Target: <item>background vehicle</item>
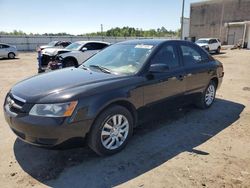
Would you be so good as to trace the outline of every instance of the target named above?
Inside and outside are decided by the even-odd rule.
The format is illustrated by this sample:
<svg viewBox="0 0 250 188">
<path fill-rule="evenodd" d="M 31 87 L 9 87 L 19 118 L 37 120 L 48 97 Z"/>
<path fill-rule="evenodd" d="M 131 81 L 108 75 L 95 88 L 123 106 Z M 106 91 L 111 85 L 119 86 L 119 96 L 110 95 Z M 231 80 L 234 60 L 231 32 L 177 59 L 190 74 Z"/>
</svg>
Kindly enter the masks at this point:
<svg viewBox="0 0 250 188">
<path fill-rule="evenodd" d="M 17 48 L 15 46 L 7 45 L 9 44 L 0 43 L 0 57 L 5 58 L 13 59 L 18 55 Z"/>
<path fill-rule="evenodd" d="M 209 52 L 215 52 L 219 54 L 221 49 L 221 43 L 219 39 L 213 38 L 202 38 L 198 40 L 197 39 L 196 44 L 203 48 Z"/>
<path fill-rule="evenodd" d="M 52 41 L 46 45 L 44 45 L 40 46 L 41 51 L 42 50 L 48 48 L 64 48 L 71 44 L 71 42 L 69 41 Z"/>
<path fill-rule="evenodd" d="M 108 155 L 113 154 L 123 149 L 132 135 L 133 129 L 137 124 L 137 120 L 146 116 L 139 116 L 141 110 L 160 104 L 163 109 L 166 102 L 187 101 L 196 103 L 198 107 L 205 109 L 210 107 L 214 102 L 216 91 L 220 86 L 224 75 L 222 64 L 213 58 L 205 51 L 198 46 L 190 42 L 178 40 L 174 41 L 158 40 L 136 40 L 115 44 L 94 55 L 78 68 L 70 68 L 32 77 L 16 84 L 7 95 L 4 104 L 4 112 L 6 120 L 16 135 L 27 142 L 40 146 L 55 146 L 69 139 L 77 137 L 86 137 L 89 145 L 95 152 L 101 155 Z M 155 110 L 150 110 L 151 114 Z"/>
<path fill-rule="evenodd" d="M 70 50 L 69 52 L 61 53 L 59 52 L 58 54 L 58 58 L 61 63 L 62 63 L 63 67 L 68 67 L 73 66 L 77 67 L 82 63 L 92 56 L 99 52 L 101 50 L 105 48 L 110 45 L 110 43 L 98 41 L 79 41 L 72 44 L 65 49 Z"/>
<path fill-rule="evenodd" d="M 87 59 L 109 45 L 111 44 L 109 43 L 97 41 L 79 41 L 71 44 L 65 48 L 63 49 L 57 49 L 51 48 L 42 50 L 42 66 L 47 66 L 50 61 L 56 61 L 54 60 L 60 61 L 58 62 L 62 64 L 62 67 L 68 67 L 73 66 L 77 67 L 78 66 Z"/>
</svg>

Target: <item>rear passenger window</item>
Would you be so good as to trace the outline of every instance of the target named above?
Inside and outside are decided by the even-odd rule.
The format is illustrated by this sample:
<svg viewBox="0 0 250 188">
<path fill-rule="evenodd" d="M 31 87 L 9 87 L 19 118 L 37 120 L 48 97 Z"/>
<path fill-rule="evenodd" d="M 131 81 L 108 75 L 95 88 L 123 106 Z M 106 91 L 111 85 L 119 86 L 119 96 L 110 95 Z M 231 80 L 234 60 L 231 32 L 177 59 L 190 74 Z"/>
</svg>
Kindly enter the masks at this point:
<svg viewBox="0 0 250 188">
<path fill-rule="evenodd" d="M 4 45 L 3 43 L 2 48 L 9 48 L 9 46 L 8 45 Z"/>
<path fill-rule="evenodd" d="M 178 54 L 177 56 L 176 48 L 174 46 L 170 45 L 164 45 L 155 55 L 152 59 L 151 62 L 151 64 L 166 64 L 171 69 L 178 67 L 179 65 Z"/>
<path fill-rule="evenodd" d="M 96 43 L 89 43 L 84 46 L 85 47 L 89 50 L 100 50 L 106 47 L 107 45 L 108 44 Z"/>
<path fill-rule="evenodd" d="M 194 64 L 201 63 L 205 62 L 208 58 L 208 57 L 197 49 L 194 48 L 190 46 L 182 45 L 181 44 L 181 48 L 184 64 L 186 65 L 190 65 Z"/>
</svg>

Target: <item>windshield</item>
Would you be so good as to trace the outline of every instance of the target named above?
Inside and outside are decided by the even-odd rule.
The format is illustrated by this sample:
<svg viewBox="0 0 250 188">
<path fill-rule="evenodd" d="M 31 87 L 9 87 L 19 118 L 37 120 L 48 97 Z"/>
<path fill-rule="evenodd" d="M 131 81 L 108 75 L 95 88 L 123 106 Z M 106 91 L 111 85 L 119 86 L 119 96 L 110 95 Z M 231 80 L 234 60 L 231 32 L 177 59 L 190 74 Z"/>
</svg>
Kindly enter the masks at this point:
<svg viewBox="0 0 250 188">
<path fill-rule="evenodd" d="M 208 44 L 208 40 L 201 39 L 201 40 L 196 41 L 196 43 L 204 43 Z"/>
<path fill-rule="evenodd" d="M 55 46 L 58 41 L 53 41 L 49 43 L 48 42 L 48 46 Z"/>
<path fill-rule="evenodd" d="M 72 50 L 79 50 L 81 48 L 82 44 L 76 42 L 74 43 L 73 43 L 67 46 L 65 49 Z"/>
<path fill-rule="evenodd" d="M 147 58 L 151 52 L 153 47 L 152 45 L 130 44 L 115 44 L 105 49 L 86 61 L 85 61 L 83 66 L 89 67 L 89 68 L 98 66 L 104 68 L 108 70 L 112 73 L 121 74 L 134 74 L 138 72 L 143 65 Z"/>
</svg>

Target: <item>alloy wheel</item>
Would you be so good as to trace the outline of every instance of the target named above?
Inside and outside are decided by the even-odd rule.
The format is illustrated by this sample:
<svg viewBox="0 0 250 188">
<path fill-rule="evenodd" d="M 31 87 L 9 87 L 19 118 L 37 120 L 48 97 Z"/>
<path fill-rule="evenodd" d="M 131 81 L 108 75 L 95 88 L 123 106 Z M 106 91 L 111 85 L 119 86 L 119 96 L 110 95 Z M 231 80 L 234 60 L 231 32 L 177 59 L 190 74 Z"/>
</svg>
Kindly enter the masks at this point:
<svg viewBox="0 0 250 188">
<path fill-rule="evenodd" d="M 209 106 L 213 103 L 215 96 L 215 86 L 211 84 L 207 89 L 205 97 L 205 102 L 207 106 Z"/>
<path fill-rule="evenodd" d="M 120 114 L 117 114 L 110 117 L 104 122 L 103 127 L 101 133 L 101 140 L 102 144 L 105 148 L 109 150 L 113 150 L 118 148 L 123 144 L 127 137 L 129 132 L 129 124 L 128 120 L 125 116 Z"/>
</svg>

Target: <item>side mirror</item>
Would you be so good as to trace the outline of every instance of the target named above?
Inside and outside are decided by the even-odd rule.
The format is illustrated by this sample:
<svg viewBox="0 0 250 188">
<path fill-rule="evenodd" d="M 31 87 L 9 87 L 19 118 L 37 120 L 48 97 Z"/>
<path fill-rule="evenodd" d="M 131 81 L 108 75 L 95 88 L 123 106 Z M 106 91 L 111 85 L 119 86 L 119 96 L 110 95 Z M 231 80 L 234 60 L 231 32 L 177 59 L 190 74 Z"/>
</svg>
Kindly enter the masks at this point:
<svg viewBox="0 0 250 188">
<path fill-rule="evenodd" d="M 85 46 L 84 49 L 83 47 L 81 51 L 84 52 L 88 50 Z"/>
<path fill-rule="evenodd" d="M 160 73 L 165 72 L 169 70 L 169 66 L 168 66 L 165 64 L 152 64 L 151 66 L 150 64 L 149 72 L 152 73 Z"/>
</svg>

